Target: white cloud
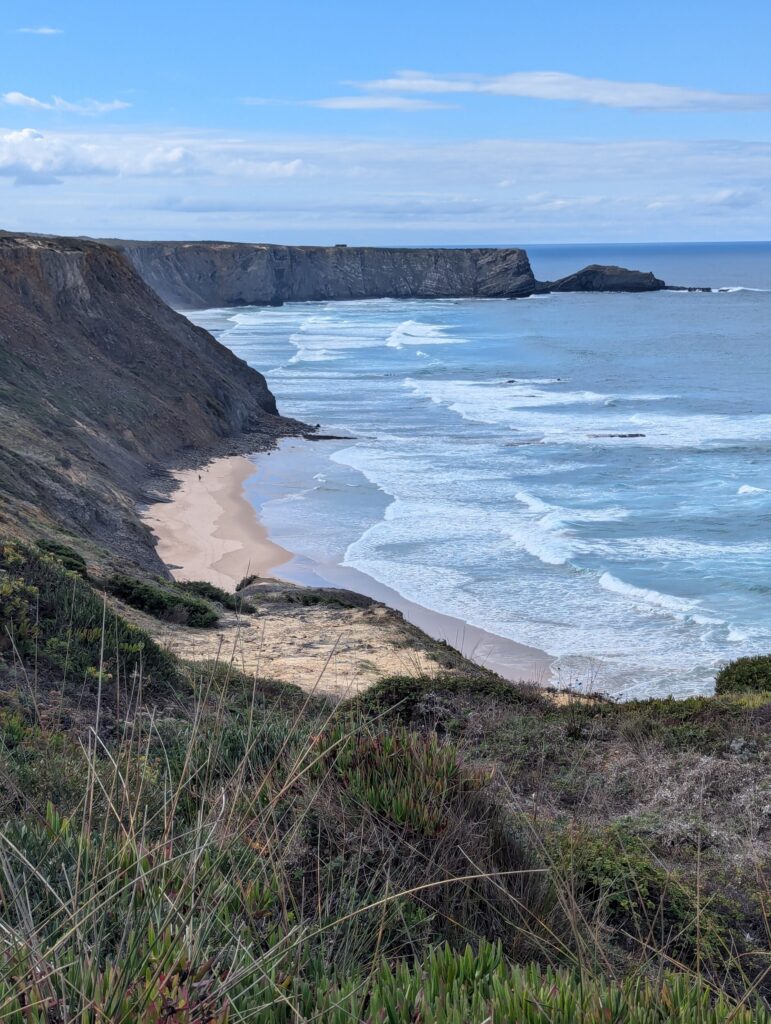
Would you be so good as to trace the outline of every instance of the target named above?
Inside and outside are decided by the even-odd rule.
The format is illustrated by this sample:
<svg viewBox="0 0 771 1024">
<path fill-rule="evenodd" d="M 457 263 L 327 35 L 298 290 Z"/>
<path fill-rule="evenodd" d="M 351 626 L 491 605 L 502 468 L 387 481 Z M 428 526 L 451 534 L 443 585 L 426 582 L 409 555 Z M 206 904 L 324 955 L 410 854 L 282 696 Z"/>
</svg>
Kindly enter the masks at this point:
<svg viewBox="0 0 771 1024">
<path fill-rule="evenodd" d="M 199 131 L 98 130 L 90 125 L 88 130 L 0 131 L 0 222 L 16 229 L 146 237 L 225 237 L 258 240 L 398 242 L 481 242 L 766 237 L 771 219 L 771 142 L 673 141 L 576 142 L 517 139 L 420 140 L 359 138 L 337 134 L 324 137 L 239 135 Z M 46 190 L 9 187 L 11 182 L 20 186 L 50 185 Z"/>
<path fill-rule="evenodd" d="M 307 106 L 332 110 L 361 110 L 370 111 L 381 110 L 414 111 L 444 109 L 451 109 L 451 105 L 434 101 L 408 97 L 385 95 L 352 95 L 346 96 L 304 100 L 285 100 L 256 97 L 242 98 L 240 102 L 249 106 Z"/>
<path fill-rule="evenodd" d="M 52 133 L 45 134 L 30 128 L 0 134 L 0 175 L 14 178 L 17 184 L 57 183 L 63 179 L 90 176 L 169 179 L 206 177 L 243 182 L 253 179 L 285 179 L 313 173 L 313 169 L 306 161 L 295 156 L 277 159 L 272 151 L 263 152 L 259 146 L 251 146 L 230 140 L 212 141 L 206 138 L 180 135 L 161 142 L 156 135 Z"/>
<path fill-rule="evenodd" d="M 39 27 L 22 27 L 17 30 L 18 33 L 45 36 L 51 36 L 63 34 L 63 30 L 62 29 L 45 26 Z"/>
<path fill-rule="evenodd" d="M 438 95 L 476 93 L 537 99 L 579 102 L 614 108 L 692 111 L 752 111 L 771 110 L 771 93 L 730 93 L 651 83 L 628 82 L 586 77 L 554 71 L 520 72 L 497 76 L 473 74 L 434 75 L 419 71 L 401 71 L 389 78 L 354 84 L 370 92 L 406 92 Z"/>
<path fill-rule="evenodd" d="M 411 111 L 449 109 L 450 105 L 431 101 L 399 96 L 353 96 L 333 97 L 306 101 L 306 105 L 325 109 L 338 110 L 386 110 Z"/>
<path fill-rule="evenodd" d="M 66 112 L 87 115 L 93 115 L 111 112 L 128 108 L 132 105 L 122 100 L 116 100 L 105 102 L 89 99 L 76 103 L 70 102 L 56 96 L 49 101 L 44 101 L 17 91 L 11 91 L 1 95 L 0 100 L 7 105 L 42 111 Z"/>
</svg>

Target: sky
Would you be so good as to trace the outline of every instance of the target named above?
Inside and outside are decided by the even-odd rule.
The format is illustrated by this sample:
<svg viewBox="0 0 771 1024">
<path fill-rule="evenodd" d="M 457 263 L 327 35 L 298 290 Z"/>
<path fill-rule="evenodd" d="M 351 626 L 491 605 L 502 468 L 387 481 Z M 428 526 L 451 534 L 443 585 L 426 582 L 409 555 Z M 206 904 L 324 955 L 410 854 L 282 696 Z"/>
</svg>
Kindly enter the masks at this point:
<svg viewBox="0 0 771 1024">
<path fill-rule="evenodd" d="M 0 8 L 0 228 L 109 237 L 243 240 L 317 244 L 519 244 L 546 242 L 771 240 L 771 4 L 766 0 L 628 3 L 602 0 L 519 4 L 509 0 L 357 0 L 285 0 L 281 2 L 145 0 L 107 4 L 81 0 L 4 0 Z"/>
</svg>

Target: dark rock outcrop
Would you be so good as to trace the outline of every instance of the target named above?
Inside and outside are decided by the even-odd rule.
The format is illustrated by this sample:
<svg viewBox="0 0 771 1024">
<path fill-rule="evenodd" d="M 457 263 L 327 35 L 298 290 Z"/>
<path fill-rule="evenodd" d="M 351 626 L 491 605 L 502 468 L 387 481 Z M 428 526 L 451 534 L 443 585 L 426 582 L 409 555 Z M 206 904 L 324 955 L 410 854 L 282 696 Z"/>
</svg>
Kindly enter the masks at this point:
<svg viewBox="0 0 771 1024">
<path fill-rule="evenodd" d="M 514 297 L 531 295 L 537 287 L 526 252 L 520 249 L 375 248 L 339 246 L 321 247 L 215 242 L 144 242 L 113 240 L 108 242 L 125 254 L 146 282 L 166 301 L 179 308 L 250 305 L 277 305 L 289 301 L 362 299 L 371 298 Z"/>
<path fill-rule="evenodd" d="M 644 272 L 613 266 L 590 265 L 573 274 L 553 282 L 544 283 L 540 288 L 546 292 L 645 292 L 662 290 L 666 288 L 665 282 L 657 278 L 650 272 Z"/>
<path fill-rule="evenodd" d="M 170 465 L 213 454 L 245 436 L 252 451 L 269 444 L 275 436 L 296 432 L 302 425 L 281 418 L 264 378 L 217 341 L 164 304 L 120 253 L 107 246 L 79 239 L 51 238 L 0 233 L 0 528 L 34 535 L 64 528 L 159 569 L 150 534 L 134 513 L 149 479 Z"/>
</svg>

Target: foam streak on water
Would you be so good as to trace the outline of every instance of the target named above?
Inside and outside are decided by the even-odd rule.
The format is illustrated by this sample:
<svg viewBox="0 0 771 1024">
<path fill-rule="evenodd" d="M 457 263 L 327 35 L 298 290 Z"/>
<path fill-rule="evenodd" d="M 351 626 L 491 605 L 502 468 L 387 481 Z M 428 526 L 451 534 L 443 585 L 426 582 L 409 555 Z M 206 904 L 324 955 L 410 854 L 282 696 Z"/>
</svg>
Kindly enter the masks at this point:
<svg viewBox="0 0 771 1024">
<path fill-rule="evenodd" d="M 265 374 L 284 412 L 321 425 L 326 432 L 354 434 L 356 442 L 292 443 L 271 462 L 271 491 L 254 492 L 264 520 L 279 544 L 315 560 L 345 563 L 398 590 L 406 598 L 554 654 L 562 681 L 591 676 L 596 687 L 624 696 L 709 692 L 716 668 L 730 657 L 771 650 L 771 296 L 771 253 L 767 253 L 768 281 L 761 267 L 745 286 L 722 265 L 712 280 L 695 281 L 683 265 L 677 282 L 729 285 L 727 292 L 646 295 L 558 295 L 537 302 L 373 300 L 355 303 L 305 303 L 277 309 L 208 310 L 193 317 Z"/>
</svg>

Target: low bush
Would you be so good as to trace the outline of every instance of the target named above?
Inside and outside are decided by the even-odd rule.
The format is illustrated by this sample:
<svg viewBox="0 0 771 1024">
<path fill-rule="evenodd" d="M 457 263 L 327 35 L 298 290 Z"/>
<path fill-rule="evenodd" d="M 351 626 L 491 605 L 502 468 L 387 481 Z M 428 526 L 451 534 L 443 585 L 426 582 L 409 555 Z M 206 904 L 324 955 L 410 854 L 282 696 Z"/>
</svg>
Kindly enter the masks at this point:
<svg viewBox="0 0 771 1024">
<path fill-rule="evenodd" d="M 299 588 L 295 590 L 283 592 L 283 600 L 290 604 L 296 604 L 306 607 L 325 605 L 344 607 L 350 607 L 351 603 L 344 597 L 342 591 L 339 595 L 330 590 L 318 590 L 310 588 Z"/>
<path fill-rule="evenodd" d="M 176 589 L 210 601 L 217 602 L 227 609 L 252 615 L 256 610 L 253 605 L 236 594 L 229 593 L 222 589 L 206 581 L 184 581 L 175 585 Z"/>
<path fill-rule="evenodd" d="M 27 583 L 23 577 L 10 575 L 3 571 L 0 575 L 0 654 L 4 651 L 17 651 L 22 656 L 28 653 L 32 650 L 38 631 L 36 611 L 38 592 L 35 587 Z"/>
<path fill-rule="evenodd" d="M 679 962 L 694 963 L 698 957 L 708 959 L 717 955 L 722 945 L 719 926 L 711 909 L 700 907 L 696 892 L 685 882 L 658 863 L 639 839 L 620 826 L 612 826 L 591 832 L 574 827 L 558 836 L 555 864 L 558 873 L 580 903 L 602 917 L 620 938 L 635 946 L 657 948 Z"/>
<path fill-rule="evenodd" d="M 260 579 L 259 575 L 251 574 L 241 579 L 235 587 L 236 594 L 237 593 L 256 582 Z"/>
<path fill-rule="evenodd" d="M 435 735 L 423 736 L 403 728 L 396 728 L 385 733 L 348 735 L 338 743 L 332 738 L 330 753 L 337 775 L 344 781 L 346 791 L 353 799 L 363 801 L 377 814 L 388 818 L 396 825 L 408 828 L 422 835 L 433 837 L 444 827 L 448 802 L 478 782 L 471 774 L 461 772 L 456 748 L 448 744 L 442 744 Z"/>
<path fill-rule="evenodd" d="M 75 678 L 81 683 L 100 679 L 107 684 L 119 678 L 130 679 L 139 672 L 146 686 L 180 684 L 180 673 L 176 658 L 152 640 L 149 635 L 112 612 L 101 595 L 77 573 L 66 569 L 59 558 L 16 542 L 0 543 L 0 639 L 0 656 L 12 663 L 16 659 L 33 660 L 36 671 L 45 670 L 56 673 L 61 679 Z"/>
<path fill-rule="evenodd" d="M 744 657 L 729 663 L 720 670 L 716 677 L 716 694 L 722 694 L 736 692 L 771 692 L 771 654 Z"/>
<path fill-rule="evenodd" d="M 132 577 L 120 574 L 116 574 L 109 579 L 107 586 L 110 592 L 127 604 L 156 618 L 198 628 L 210 628 L 216 625 L 219 617 L 211 604 L 201 598 L 181 593 L 176 589 L 163 587 Z"/>
<path fill-rule="evenodd" d="M 416 712 L 427 699 L 437 696 L 454 699 L 470 695 L 476 700 L 492 699 L 504 705 L 517 708 L 531 704 L 548 709 L 553 708 L 534 687 L 514 685 L 481 669 L 479 676 L 466 675 L 460 676 L 443 675 L 434 677 L 390 676 L 382 679 L 349 701 L 350 705 L 365 715 L 411 722 Z"/>
<path fill-rule="evenodd" d="M 84 577 L 87 577 L 87 568 L 85 560 L 79 553 L 72 548 L 57 541 L 37 541 L 37 548 L 55 557 L 68 569 L 75 572 Z"/>
</svg>

